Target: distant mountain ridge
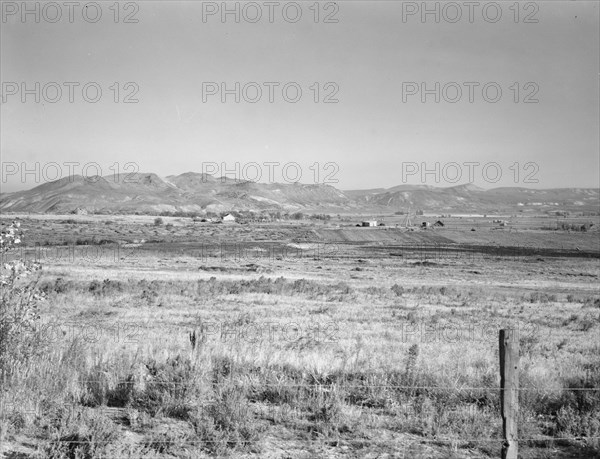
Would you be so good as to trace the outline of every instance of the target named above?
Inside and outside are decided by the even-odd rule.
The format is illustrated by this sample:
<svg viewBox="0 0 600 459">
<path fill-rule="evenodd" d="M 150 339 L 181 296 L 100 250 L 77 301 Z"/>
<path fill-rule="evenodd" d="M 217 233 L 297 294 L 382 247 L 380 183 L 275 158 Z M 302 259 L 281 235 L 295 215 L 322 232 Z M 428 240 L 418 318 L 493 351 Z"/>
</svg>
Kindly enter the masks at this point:
<svg viewBox="0 0 600 459">
<path fill-rule="evenodd" d="M 468 184 L 442 188 L 425 185 L 399 185 L 394 187 L 343 191 L 326 184 L 302 184 L 262 183 L 243 181 L 193 172 L 161 178 L 156 173 L 144 173 L 86 177 L 76 175 L 39 185 L 29 190 L 0 194 L 0 211 L 10 212 L 63 213 L 84 209 L 89 212 L 102 213 L 219 212 L 237 210 L 302 212 L 384 212 L 422 209 L 426 211 L 491 213 L 500 210 L 536 209 L 540 211 L 561 210 L 600 211 L 600 189 L 573 188 L 538 190 L 516 187 L 498 188 L 487 190 Z"/>
</svg>

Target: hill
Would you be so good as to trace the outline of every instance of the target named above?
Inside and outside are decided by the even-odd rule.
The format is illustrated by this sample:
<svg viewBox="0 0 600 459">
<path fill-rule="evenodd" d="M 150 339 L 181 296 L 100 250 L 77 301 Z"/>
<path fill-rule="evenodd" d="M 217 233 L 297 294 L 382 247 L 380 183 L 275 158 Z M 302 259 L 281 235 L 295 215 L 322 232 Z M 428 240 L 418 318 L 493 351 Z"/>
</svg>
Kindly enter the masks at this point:
<svg viewBox="0 0 600 459">
<path fill-rule="evenodd" d="M 552 211 L 581 211 L 598 212 L 600 205 L 600 190 L 575 188 L 551 189 L 546 190 L 511 187 L 486 190 L 469 184 L 451 187 L 411 186 L 403 185 L 383 190 L 352 191 L 350 194 L 359 206 L 394 208 L 399 210 L 418 209 L 441 212 L 490 213 L 499 211 L 506 212 L 516 212 L 521 210 Z"/>
<path fill-rule="evenodd" d="M 78 210 L 91 213 L 122 213 L 126 214 L 172 212 L 219 212 L 233 210 L 346 213 L 403 211 L 420 209 L 431 212 L 452 212 L 482 213 L 530 211 L 542 212 L 553 211 L 573 211 L 600 212 L 600 190 L 573 188 L 540 190 L 514 187 L 485 190 L 470 184 L 442 188 L 423 185 L 401 185 L 389 188 L 343 191 L 328 185 L 294 183 L 290 184 L 274 183 L 265 184 L 191 172 L 161 178 L 153 173 L 124 174 L 104 177 L 84 177 L 77 175 L 40 185 L 29 190 L 0 194 L 0 212 L 69 213 Z"/>
<path fill-rule="evenodd" d="M 238 210 L 253 210 L 298 211 L 307 210 L 334 211 L 348 210 L 354 207 L 353 202 L 341 191 L 328 185 L 284 184 L 265 184 L 214 177 L 207 174 L 189 172 L 176 176 L 169 176 L 163 179 L 152 173 L 125 174 L 102 177 L 84 177 L 77 175 L 46 183 L 29 190 L 11 193 L 0 194 L 0 210 L 7 212 L 66 213 L 81 209 L 93 213 L 113 213 L 194 212 Z"/>
</svg>

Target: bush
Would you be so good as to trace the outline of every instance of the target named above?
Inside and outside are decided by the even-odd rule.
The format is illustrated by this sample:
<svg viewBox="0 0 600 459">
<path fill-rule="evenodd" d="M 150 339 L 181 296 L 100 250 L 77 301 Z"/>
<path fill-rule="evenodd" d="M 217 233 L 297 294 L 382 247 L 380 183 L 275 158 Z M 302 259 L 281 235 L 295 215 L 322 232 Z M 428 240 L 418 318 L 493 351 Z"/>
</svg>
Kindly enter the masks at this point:
<svg viewBox="0 0 600 459">
<path fill-rule="evenodd" d="M 244 450 L 257 451 L 261 448 L 259 444 L 261 429 L 255 421 L 252 411 L 243 388 L 230 385 L 224 385 L 215 387 L 213 398 L 207 406 L 199 409 L 196 414 L 192 417 L 191 422 L 200 441 L 206 442 L 204 447 L 208 452 L 217 456 L 227 455 L 228 450 Z"/>
<path fill-rule="evenodd" d="M 88 291 L 97 297 L 105 296 L 110 293 L 116 292 L 120 292 L 123 290 L 120 282 L 116 281 L 112 281 L 109 279 L 105 279 L 102 283 L 97 280 L 92 280 L 88 288 Z"/>
<path fill-rule="evenodd" d="M 192 362 L 188 359 L 178 355 L 174 358 L 169 358 L 166 362 L 162 363 L 152 360 L 145 364 L 148 374 L 145 391 L 130 395 L 134 399 L 133 406 L 137 409 L 146 412 L 155 417 L 159 412 L 163 412 L 166 416 L 177 418 L 187 418 L 189 409 L 187 405 L 188 401 L 196 396 L 197 385 L 195 383 Z M 128 403 L 129 392 L 125 391 L 124 403 Z"/>
<path fill-rule="evenodd" d="M 154 220 L 154 226 L 162 226 L 164 222 L 162 218 L 160 217 L 156 217 Z"/>
<path fill-rule="evenodd" d="M 62 432 L 57 432 L 45 447 L 44 456 L 51 459 L 74 458 L 115 457 L 121 456 L 118 446 L 122 434 L 116 425 L 107 418 L 88 410 L 84 410 L 64 420 L 67 425 Z"/>
<path fill-rule="evenodd" d="M 531 303 L 543 303 L 556 302 L 558 297 L 554 294 L 548 294 L 544 292 L 533 292 L 524 298 Z"/>
<path fill-rule="evenodd" d="M 36 327 L 40 318 L 37 310 L 38 304 L 43 298 L 37 287 L 39 276 L 26 278 L 41 269 L 41 264 L 16 260 L 5 264 L 0 273 L 1 298 L 0 307 L 0 380 L 9 379 L 14 371 L 26 363 L 33 357 L 42 353 L 43 349 L 43 344 L 39 339 L 38 327 Z M 15 221 L 2 231 L 0 238 L 0 254 L 4 255 L 14 249 L 21 241 L 20 224 Z"/>
<path fill-rule="evenodd" d="M 403 287 L 398 285 L 399 284 L 394 284 L 391 288 L 392 292 L 396 294 L 396 296 L 402 296 L 404 292 L 404 288 Z"/>
</svg>

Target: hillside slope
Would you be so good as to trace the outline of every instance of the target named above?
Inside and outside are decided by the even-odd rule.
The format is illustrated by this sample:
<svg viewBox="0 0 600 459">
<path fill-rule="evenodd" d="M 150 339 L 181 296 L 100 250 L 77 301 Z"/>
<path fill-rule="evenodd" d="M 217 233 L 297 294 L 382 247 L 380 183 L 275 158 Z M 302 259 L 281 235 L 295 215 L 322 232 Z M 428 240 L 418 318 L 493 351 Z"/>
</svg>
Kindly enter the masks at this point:
<svg viewBox="0 0 600 459">
<path fill-rule="evenodd" d="M 342 191 L 328 185 L 295 183 L 291 184 L 273 183 L 266 184 L 214 176 L 192 172 L 162 178 L 153 173 L 124 174 L 104 177 L 91 177 L 73 176 L 40 185 L 30 190 L 0 194 L 0 212 L 70 213 L 78 209 L 98 213 L 138 213 L 227 211 L 234 210 L 343 213 L 348 212 L 390 212 L 422 209 L 431 212 L 470 212 L 475 213 L 516 212 L 520 210 L 533 210 L 539 212 L 555 210 L 600 212 L 600 190 L 575 188 L 542 190 L 512 187 L 485 190 L 469 184 L 443 188 L 424 185 L 401 185 L 386 189 L 380 188 L 365 190 Z"/>
</svg>

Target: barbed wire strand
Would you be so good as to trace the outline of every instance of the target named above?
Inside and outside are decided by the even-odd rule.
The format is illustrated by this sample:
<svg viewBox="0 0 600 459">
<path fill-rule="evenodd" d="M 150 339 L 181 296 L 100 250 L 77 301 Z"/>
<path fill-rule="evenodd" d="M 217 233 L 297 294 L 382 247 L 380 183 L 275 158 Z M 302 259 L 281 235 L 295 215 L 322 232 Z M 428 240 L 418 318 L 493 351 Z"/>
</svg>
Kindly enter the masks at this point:
<svg viewBox="0 0 600 459">
<path fill-rule="evenodd" d="M 497 442 L 501 443 L 504 439 L 500 437 L 493 439 L 488 438 L 486 439 L 481 438 L 475 439 L 412 439 L 392 440 L 392 442 L 402 442 L 406 441 L 417 442 L 443 443 L 458 442 Z M 540 438 L 515 438 L 514 441 L 524 442 L 578 440 L 600 440 L 600 436 L 590 437 L 585 437 L 562 437 Z M 328 442 L 336 441 L 340 443 L 387 443 L 386 441 L 382 441 L 370 439 L 361 440 L 357 439 L 353 440 L 349 439 L 339 439 L 332 438 L 322 440 Z M 88 440 L 64 440 L 56 439 L 50 441 L 67 443 L 72 444 L 85 444 L 90 443 L 103 444 L 110 444 L 109 440 L 102 441 Z M 187 441 L 183 444 L 188 445 L 220 443 L 224 441 L 214 440 L 200 440 L 196 441 Z M 244 444 L 254 444 L 259 443 L 263 440 L 245 440 L 238 442 Z M 152 443 L 172 443 L 172 440 L 157 440 Z M 318 443 L 317 441 L 312 443 Z"/>
<path fill-rule="evenodd" d="M 354 385 L 348 385 L 333 383 L 295 384 L 259 383 L 257 388 L 266 387 L 286 387 L 309 388 L 342 389 L 351 388 L 351 389 L 374 388 L 410 389 L 423 390 L 452 390 L 457 391 L 474 390 L 504 391 L 503 390 L 548 392 L 557 391 L 600 391 L 600 387 L 587 388 L 575 387 L 551 388 L 537 388 L 533 387 L 519 388 L 479 387 L 463 387 L 441 386 L 416 386 L 376 384 Z M 152 381 L 145 381 L 143 385 L 187 386 L 192 385 L 184 382 Z M 114 381 L 111 385 L 125 384 L 136 385 L 135 381 L 124 379 Z M 88 380 L 78 381 L 82 384 L 87 383 L 106 383 L 108 380 Z M 243 387 L 254 387 L 249 381 L 246 385 L 238 384 Z M 213 385 L 213 382 L 206 385 Z M 231 381 L 222 381 L 226 383 Z"/>
</svg>

